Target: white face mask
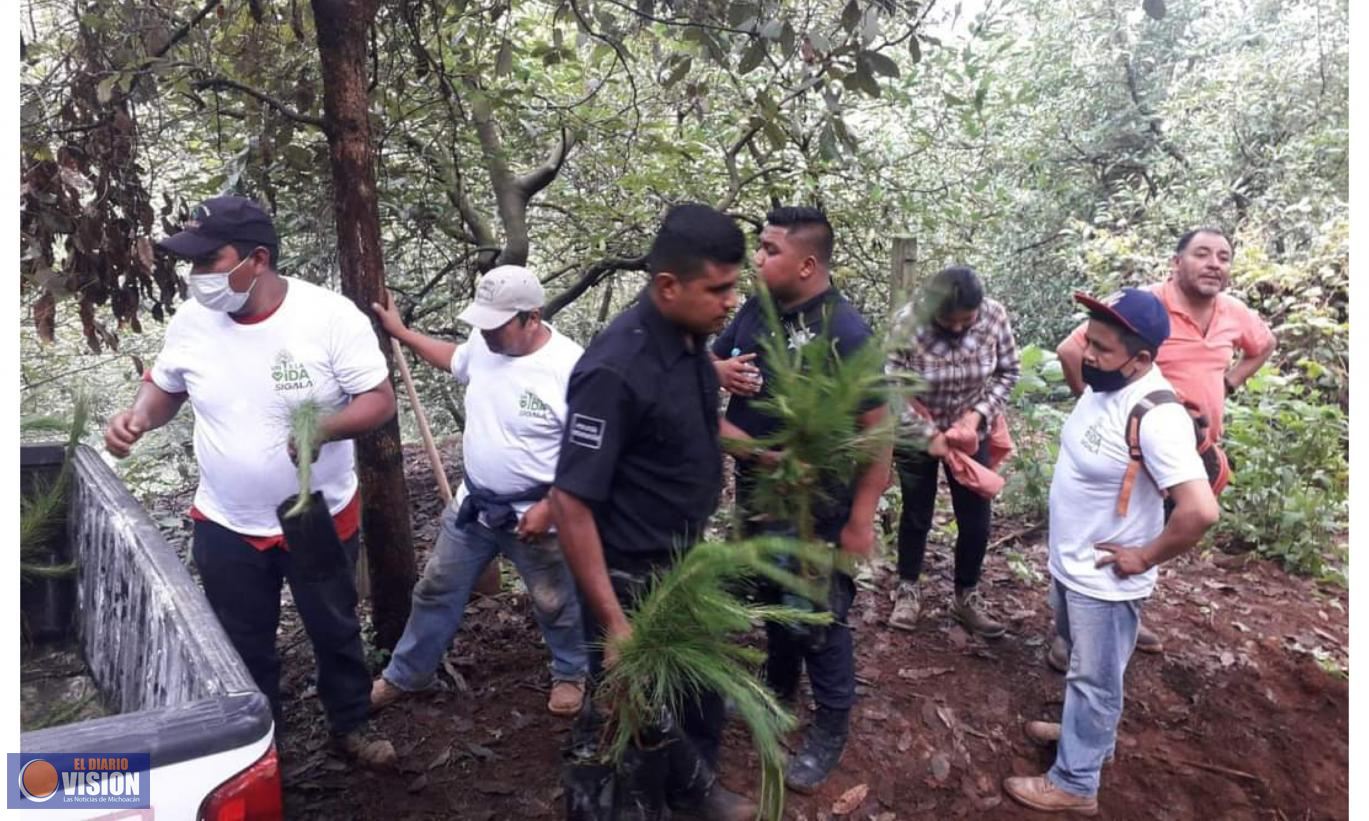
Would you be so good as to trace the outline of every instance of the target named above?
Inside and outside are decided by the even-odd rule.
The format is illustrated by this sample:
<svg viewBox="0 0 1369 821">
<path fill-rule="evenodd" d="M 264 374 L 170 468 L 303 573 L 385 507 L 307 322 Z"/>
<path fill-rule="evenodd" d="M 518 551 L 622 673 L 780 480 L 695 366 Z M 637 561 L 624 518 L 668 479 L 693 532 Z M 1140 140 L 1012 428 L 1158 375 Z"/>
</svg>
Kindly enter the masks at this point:
<svg viewBox="0 0 1369 821">
<path fill-rule="evenodd" d="M 237 292 L 232 289 L 229 280 L 230 275 L 251 257 L 240 262 L 227 272 L 219 273 L 201 273 L 187 275 L 191 293 L 195 300 L 210 310 L 232 313 L 241 309 L 246 303 L 257 280 L 253 279 L 246 292 Z"/>
</svg>

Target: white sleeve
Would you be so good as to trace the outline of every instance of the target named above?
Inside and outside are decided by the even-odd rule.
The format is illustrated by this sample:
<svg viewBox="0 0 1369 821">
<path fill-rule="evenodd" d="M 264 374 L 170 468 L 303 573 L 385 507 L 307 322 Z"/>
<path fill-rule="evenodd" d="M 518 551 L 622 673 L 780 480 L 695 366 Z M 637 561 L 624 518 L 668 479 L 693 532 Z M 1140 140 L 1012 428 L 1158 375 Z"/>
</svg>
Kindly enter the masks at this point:
<svg viewBox="0 0 1369 821">
<path fill-rule="evenodd" d="M 469 383 L 469 371 L 470 353 L 477 331 L 473 330 L 472 335 L 466 342 L 458 344 L 454 352 L 450 365 L 450 370 L 454 378 L 458 383 L 463 385 Z"/>
<path fill-rule="evenodd" d="M 379 339 L 366 316 L 349 301 L 337 309 L 332 327 L 333 341 L 331 357 L 335 377 L 342 390 L 349 395 L 354 396 L 373 389 L 390 376 L 385 358 L 379 347 Z"/>
<path fill-rule="evenodd" d="M 1140 428 L 1140 441 L 1145 467 L 1160 488 L 1168 489 L 1188 481 L 1207 480 L 1207 474 L 1196 448 L 1196 436 L 1191 416 L 1183 406 L 1177 403 L 1164 403 L 1154 407 L 1143 416 Z"/>
<path fill-rule="evenodd" d="M 186 392 L 185 375 L 185 335 L 174 317 L 168 325 L 163 346 L 150 370 L 151 381 L 159 388 L 169 393 L 177 394 Z"/>
</svg>

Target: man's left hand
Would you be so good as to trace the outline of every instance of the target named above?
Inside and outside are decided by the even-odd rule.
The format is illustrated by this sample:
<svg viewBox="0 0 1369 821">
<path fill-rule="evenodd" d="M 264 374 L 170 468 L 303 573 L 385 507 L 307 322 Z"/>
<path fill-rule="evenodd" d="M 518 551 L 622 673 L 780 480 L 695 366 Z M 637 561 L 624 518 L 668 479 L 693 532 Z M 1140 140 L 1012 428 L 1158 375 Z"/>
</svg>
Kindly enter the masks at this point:
<svg viewBox="0 0 1369 821">
<path fill-rule="evenodd" d="M 979 431 L 984 419 L 983 415 L 977 411 L 972 409 L 967 411 L 958 418 L 954 424 L 955 427 L 960 427 L 977 433 Z"/>
<path fill-rule="evenodd" d="M 1107 555 L 1099 557 L 1096 562 L 1096 567 L 1101 568 L 1110 564 L 1118 576 L 1123 578 L 1144 573 L 1151 569 L 1151 565 L 1147 558 L 1144 549 L 1137 547 L 1130 547 L 1108 543 L 1101 543 L 1094 546 L 1097 550 L 1105 551 Z"/>
<path fill-rule="evenodd" d="M 520 518 L 515 531 L 517 538 L 525 542 L 535 541 L 545 535 L 550 529 L 552 522 L 551 506 L 548 500 L 544 498 L 536 503 Z"/>
<path fill-rule="evenodd" d="M 299 450 L 292 435 L 287 442 L 287 452 L 292 463 L 298 466 L 299 462 Z M 318 460 L 320 454 L 322 441 L 314 446 L 310 459 L 310 465 Z"/>
<path fill-rule="evenodd" d="M 872 522 L 864 522 L 848 521 L 841 531 L 839 539 L 841 549 L 859 558 L 867 559 L 873 556 L 875 541 L 875 531 Z"/>
</svg>

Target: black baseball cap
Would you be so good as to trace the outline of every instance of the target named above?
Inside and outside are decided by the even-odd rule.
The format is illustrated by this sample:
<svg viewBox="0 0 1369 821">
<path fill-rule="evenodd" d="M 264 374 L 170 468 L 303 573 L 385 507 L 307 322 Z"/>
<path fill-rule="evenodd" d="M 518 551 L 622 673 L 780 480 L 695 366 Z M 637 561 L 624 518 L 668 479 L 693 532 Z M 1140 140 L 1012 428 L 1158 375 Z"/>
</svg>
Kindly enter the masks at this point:
<svg viewBox="0 0 1369 821">
<path fill-rule="evenodd" d="M 206 200 L 192 210 L 190 217 L 183 224 L 183 230 L 158 242 L 160 247 L 179 257 L 190 259 L 200 259 L 210 255 L 229 243 L 242 242 L 277 249 L 279 242 L 271 217 L 252 199 L 234 196 L 223 196 Z"/>
<path fill-rule="evenodd" d="M 1101 300 L 1082 292 L 1076 292 L 1073 299 L 1091 310 L 1108 317 L 1134 333 L 1156 350 L 1168 339 L 1171 330 L 1169 315 L 1162 302 L 1151 291 L 1135 288 L 1124 288 Z"/>
</svg>

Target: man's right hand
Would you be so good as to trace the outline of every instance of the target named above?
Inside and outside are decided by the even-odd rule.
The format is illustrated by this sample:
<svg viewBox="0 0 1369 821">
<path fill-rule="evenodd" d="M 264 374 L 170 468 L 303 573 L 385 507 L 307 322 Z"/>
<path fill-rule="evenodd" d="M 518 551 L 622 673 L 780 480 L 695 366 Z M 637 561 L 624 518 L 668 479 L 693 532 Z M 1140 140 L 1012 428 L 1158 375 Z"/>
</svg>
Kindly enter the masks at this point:
<svg viewBox="0 0 1369 821">
<path fill-rule="evenodd" d="M 383 294 L 384 304 L 377 302 L 371 304 L 372 310 L 376 313 L 380 323 L 387 333 L 394 337 L 405 328 L 394 301 L 386 288 Z"/>
<path fill-rule="evenodd" d="M 761 388 L 762 378 L 758 367 L 751 363 L 757 355 L 753 352 L 715 361 L 714 363 L 719 380 L 723 388 L 732 394 L 749 397 L 755 395 Z"/>
<path fill-rule="evenodd" d="M 603 661 L 605 669 L 609 669 L 615 665 L 618 659 L 620 645 L 632 637 L 632 627 L 625 617 L 619 626 L 606 629 L 604 639 L 604 652 Z"/>
<path fill-rule="evenodd" d="M 937 432 L 929 441 L 927 447 L 927 453 L 931 456 L 939 459 L 945 457 L 949 451 L 950 445 L 944 432 Z"/>
<path fill-rule="evenodd" d="M 130 409 L 117 412 L 109 421 L 105 431 L 105 439 L 106 449 L 117 458 L 127 458 L 132 447 L 149 427 L 147 421 Z"/>
</svg>

